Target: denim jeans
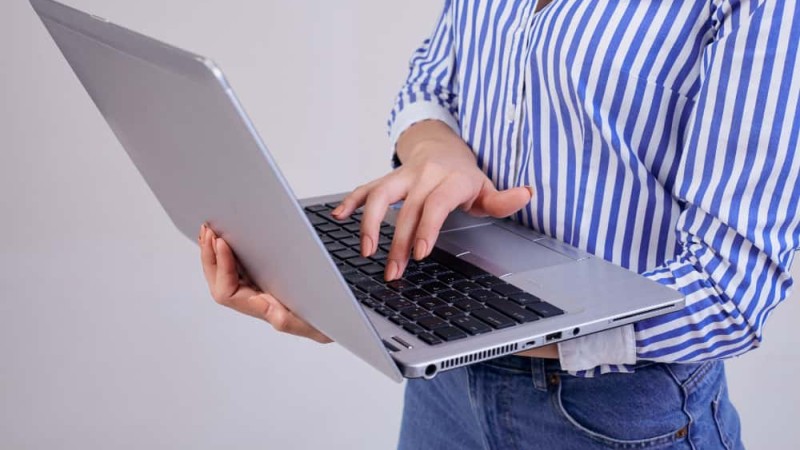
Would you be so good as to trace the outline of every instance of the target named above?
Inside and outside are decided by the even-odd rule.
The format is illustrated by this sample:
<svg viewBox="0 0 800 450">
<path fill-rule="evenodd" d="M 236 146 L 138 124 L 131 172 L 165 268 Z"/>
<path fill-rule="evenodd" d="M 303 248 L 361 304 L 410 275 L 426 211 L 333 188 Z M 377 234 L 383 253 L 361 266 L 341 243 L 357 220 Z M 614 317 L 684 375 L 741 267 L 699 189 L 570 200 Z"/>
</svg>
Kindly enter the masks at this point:
<svg viewBox="0 0 800 450">
<path fill-rule="evenodd" d="M 742 449 L 738 414 L 729 400 L 723 362 L 719 361 L 690 364 L 639 363 L 634 374 L 611 373 L 593 378 L 574 377 L 561 370 L 557 360 L 510 356 L 441 373 L 432 380 L 410 380 L 407 385 L 399 446 L 400 450 L 453 449 L 566 449 L 635 448 L 713 450 L 718 449 Z"/>
</svg>

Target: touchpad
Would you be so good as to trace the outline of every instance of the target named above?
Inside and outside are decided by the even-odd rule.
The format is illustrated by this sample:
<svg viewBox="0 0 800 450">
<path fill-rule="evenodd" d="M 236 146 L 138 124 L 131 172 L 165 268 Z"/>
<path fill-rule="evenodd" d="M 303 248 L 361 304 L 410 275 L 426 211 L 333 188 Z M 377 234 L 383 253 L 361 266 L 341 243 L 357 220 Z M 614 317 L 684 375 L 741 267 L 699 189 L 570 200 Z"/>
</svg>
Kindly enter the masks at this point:
<svg viewBox="0 0 800 450">
<path fill-rule="evenodd" d="M 530 240 L 498 226 L 491 224 L 482 226 L 441 233 L 437 245 L 453 253 L 467 251 L 506 273 L 517 273 L 574 261 Z"/>
</svg>

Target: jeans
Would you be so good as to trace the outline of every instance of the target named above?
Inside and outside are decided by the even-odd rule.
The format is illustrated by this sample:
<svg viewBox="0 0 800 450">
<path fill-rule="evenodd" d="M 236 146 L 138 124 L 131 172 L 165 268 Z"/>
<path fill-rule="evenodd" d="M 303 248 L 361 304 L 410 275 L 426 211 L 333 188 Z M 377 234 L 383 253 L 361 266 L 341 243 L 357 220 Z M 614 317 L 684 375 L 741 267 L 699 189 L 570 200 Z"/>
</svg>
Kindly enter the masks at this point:
<svg viewBox="0 0 800 450">
<path fill-rule="evenodd" d="M 400 450 L 451 449 L 581 449 L 634 448 L 710 450 L 717 449 L 742 449 L 738 414 L 729 400 L 723 362 L 717 361 L 689 364 L 640 363 L 633 374 L 610 373 L 592 378 L 577 378 L 561 370 L 557 360 L 510 356 L 441 373 L 432 380 L 412 379 L 407 383 L 399 446 Z"/>
</svg>

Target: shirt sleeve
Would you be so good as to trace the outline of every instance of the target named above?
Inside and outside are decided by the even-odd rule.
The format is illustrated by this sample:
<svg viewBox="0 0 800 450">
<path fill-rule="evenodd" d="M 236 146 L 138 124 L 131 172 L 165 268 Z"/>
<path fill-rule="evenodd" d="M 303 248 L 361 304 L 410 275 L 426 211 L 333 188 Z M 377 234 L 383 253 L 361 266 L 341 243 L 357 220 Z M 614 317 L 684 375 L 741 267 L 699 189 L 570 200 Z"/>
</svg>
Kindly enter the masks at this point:
<svg viewBox="0 0 800 450">
<path fill-rule="evenodd" d="M 800 65 L 797 45 L 800 40 L 800 9 L 794 1 L 724 0 L 715 21 L 714 37 L 704 50 L 702 84 L 687 128 L 674 194 L 684 205 L 675 230 L 680 248 L 678 256 L 643 275 L 682 293 L 686 299 L 686 308 L 633 324 L 632 332 L 601 333 L 560 345 L 562 366 L 581 375 L 630 370 L 630 354 L 635 354 L 636 359 L 664 362 L 693 362 L 737 356 L 760 345 L 765 321 L 780 302 L 787 297 L 792 281 L 789 270 L 796 250 L 800 247 L 800 155 L 797 148 L 800 131 Z M 599 350 L 600 354 L 588 355 L 577 346 Z"/>
<path fill-rule="evenodd" d="M 446 0 L 442 13 L 431 36 L 414 52 L 409 62 L 409 72 L 404 85 L 398 95 L 388 121 L 390 141 L 393 148 L 402 132 L 414 123 L 424 120 L 435 119 L 444 122 L 460 135 L 460 129 L 458 121 L 458 101 L 456 90 L 453 27 L 452 0 Z"/>
</svg>

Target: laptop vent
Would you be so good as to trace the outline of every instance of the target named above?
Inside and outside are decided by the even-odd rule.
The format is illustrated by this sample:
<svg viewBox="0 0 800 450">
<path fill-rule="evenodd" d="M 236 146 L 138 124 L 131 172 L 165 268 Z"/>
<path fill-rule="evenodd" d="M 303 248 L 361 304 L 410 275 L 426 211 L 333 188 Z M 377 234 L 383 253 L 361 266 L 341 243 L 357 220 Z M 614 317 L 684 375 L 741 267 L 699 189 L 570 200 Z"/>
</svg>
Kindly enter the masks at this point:
<svg viewBox="0 0 800 450">
<path fill-rule="evenodd" d="M 516 352 L 518 350 L 519 344 L 515 343 L 477 352 L 443 361 L 440 366 L 442 370 L 453 368 L 496 357 Z"/>
</svg>

